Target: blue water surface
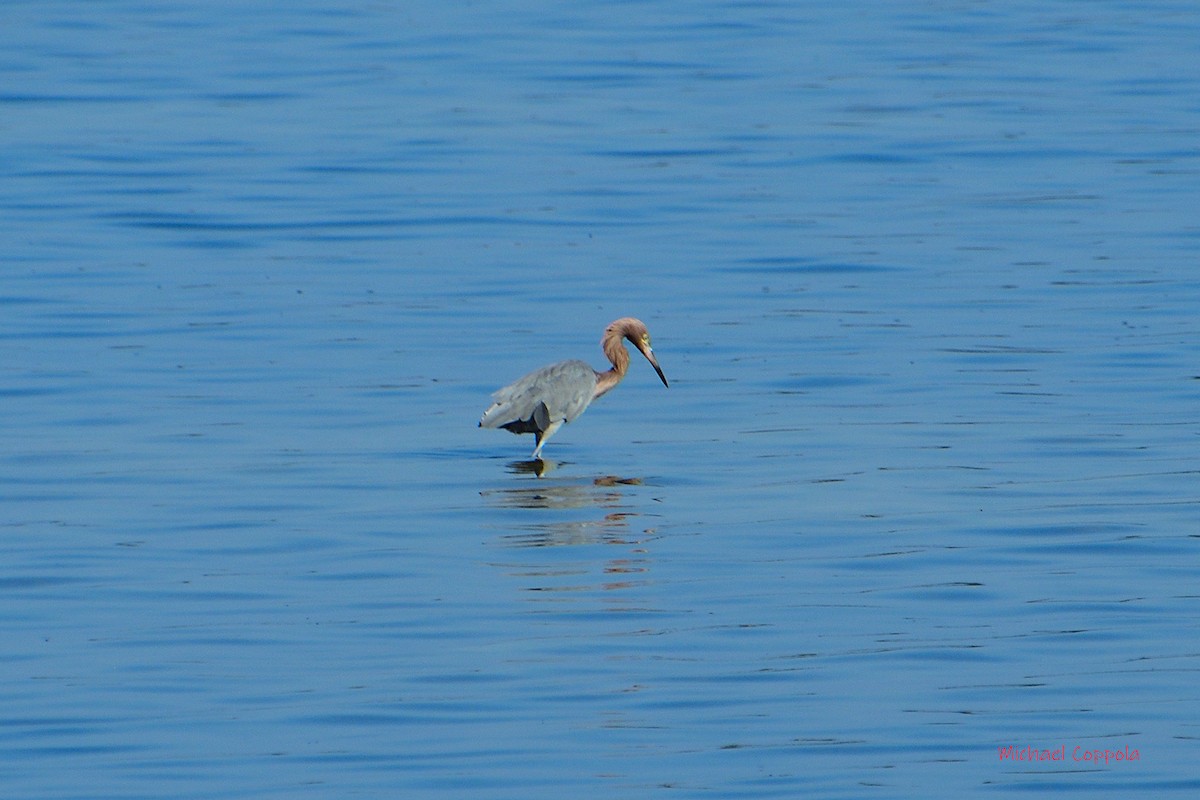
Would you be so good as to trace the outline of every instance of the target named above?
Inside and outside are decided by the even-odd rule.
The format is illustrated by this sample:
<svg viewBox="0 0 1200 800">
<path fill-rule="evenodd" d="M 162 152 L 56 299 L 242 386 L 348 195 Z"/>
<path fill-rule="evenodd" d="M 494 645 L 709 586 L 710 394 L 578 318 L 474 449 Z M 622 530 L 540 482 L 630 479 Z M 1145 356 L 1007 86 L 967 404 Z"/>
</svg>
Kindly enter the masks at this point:
<svg viewBox="0 0 1200 800">
<path fill-rule="evenodd" d="M 0 408 L 0 788 L 19 798 L 407 797 L 556 798 L 959 798 L 970 794 L 1192 797 L 1197 792 L 1200 466 L 1200 224 L 1200 11 L 1188 2 L 1003 3 L 449 3 L 13 2 L 0 11 Z M 474 427 L 494 389 L 551 360 L 581 357 L 604 369 L 597 340 L 608 321 L 630 314 L 647 322 L 670 389 L 636 355 L 625 382 L 550 440 L 538 471 L 526 462 L 532 439 Z"/>
</svg>

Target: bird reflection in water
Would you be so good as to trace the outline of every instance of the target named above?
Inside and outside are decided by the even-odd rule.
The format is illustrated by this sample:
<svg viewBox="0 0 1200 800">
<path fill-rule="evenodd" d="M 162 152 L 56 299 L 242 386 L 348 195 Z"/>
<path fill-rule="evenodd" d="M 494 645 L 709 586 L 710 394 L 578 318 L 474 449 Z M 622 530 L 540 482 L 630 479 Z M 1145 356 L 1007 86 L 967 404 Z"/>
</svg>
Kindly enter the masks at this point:
<svg viewBox="0 0 1200 800">
<path fill-rule="evenodd" d="M 564 599 L 568 596 L 597 589 L 606 591 L 627 590 L 644 583 L 651 564 L 647 544 L 658 535 L 653 528 L 636 531 L 630 523 L 635 514 L 613 512 L 597 520 L 548 523 L 525 526 L 522 532 L 502 536 L 503 546 L 515 549 L 607 545 L 619 545 L 619 556 L 596 561 L 591 555 L 565 561 L 556 558 L 548 563 L 541 557 L 516 563 L 510 562 L 502 564 L 514 577 L 531 582 L 525 588 L 543 600 Z M 597 569 L 604 577 L 597 576 Z"/>
<path fill-rule="evenodd" d="M 508 534 L 502 537 L 506 545 L 512 547 L 556 547 L 573 545 L 612 544 L 630 544 L 630 527 L 623 514 L 610 514 L 599 520 L 594 520 L 548 523 L 526 526 L 521 533 Z"/>
<path fill-rule="evenodd" d="M 507 530 L 497 538 L 497 544 L 515 555 L 498 559 L 495 564 L 523 584 L 531 602 L 570 603 L 595 591 L 626 593 L 648 582 L 651 569 L 650 545 L 659 535 L 654 527 L 646 527 L 641 514 L 630 509 L 643 506 L 636 496 L 644 482 L 642 478 L 611 475 L 544 478 L 528 462 L 510 463 L 510 471 L 538 476 L 518 481 L 516 485 L 481 492 L 484 501 L 493 508 Z M 546 548 L 578 548 L 578 553 L 547 554 Z M 549 472 L 560 464 L 541 461 Z M 523 549 L 528 556 L 514 556 Z"/>
<path fill-rule="evenodd" d="M 484 491 L 481 495 L 495 506 L 503 508 L 554 509 L 586 508 L 592 506 L 607 508 L 617 507 L 623 499 L 621 491 L 600 491 L 621 486 L 634 486 L 643 484 L 643 479 L 637 477 L 627 478 L 611 475 L 595 477 L 589 482 L 578 480 L 555 482 L 542 480 L 524 485 Z M 509 462 L 508 471 L 518 474 L 530 474 L 543 478 L 558 468 L 560 463 L 548 460 Z"/>
<path fill-rule="evenodd" d="M 529 474 L 541 478 L 553 472 L 560 466 L 559 462 L 542 459 L 536 459 L 532 460 L 521 460 L 509 462 L 506 466 L 508 471 L 515 474 Z"/>
<path fill-rule="evenodd" d="M 520 526 L 520 532 L 503 536 L 506 545 L 519 547 L 534 547 L 608 543 L 636 543 L 640 536 L 632 535 L 631 520 L 639 515 L 623 509 L 628 502 L 622 487 L 643 485 L 642 478 L 604 475 L 587 480 L 539 480 L 526 485 L 489 490 L 480 494 L 491 506 L 503 509 L 533 509 L 566 510 L 595 508 L 606 512 L 602 516 L 592 519 L 546 522 L 531 522 Z M 554 462 L 540 461 L 536 462 L 515 462 L 509 465 L 510 470 L 544 476 L 533 469 L 535 464 L 543 464 L 548 472 L 558 465 Z M 653 536 L 653 530 L 642 532 Z"/>
</svg>

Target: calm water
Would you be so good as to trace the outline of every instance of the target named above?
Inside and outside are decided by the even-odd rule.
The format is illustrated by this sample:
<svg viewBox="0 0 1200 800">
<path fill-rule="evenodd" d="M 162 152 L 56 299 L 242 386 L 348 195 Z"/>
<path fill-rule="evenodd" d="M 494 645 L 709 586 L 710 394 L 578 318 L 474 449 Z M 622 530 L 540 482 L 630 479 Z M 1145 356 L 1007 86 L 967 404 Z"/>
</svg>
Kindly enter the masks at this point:
<svg viewBox="0 0 1200 800">
<path fill-rule="evenodd" d="M 0 786 L 9 798 L 415 797 L 480 798 L 806 797 L 1195 796 L 1200 715 L 1200 463 L 1200 223 L 1200 13 L 1192 2 L 748 4 L 416 4 L 25 2 L 0 10 L 0 192 L 3 448 L 0 452 Z M 541 478 L 523 469 L 532 440 L 474 428 L 491 390 L 548 361 L 577 356 L 602 364 L 596 341 L 608 320 L 632 313 L 649 323 L 670 390 L 639 360 L 623 385 L 549 443 Z M 1004 746 L 1061 752 L 1055 762 L 1001 759 Z"/>
</svg>

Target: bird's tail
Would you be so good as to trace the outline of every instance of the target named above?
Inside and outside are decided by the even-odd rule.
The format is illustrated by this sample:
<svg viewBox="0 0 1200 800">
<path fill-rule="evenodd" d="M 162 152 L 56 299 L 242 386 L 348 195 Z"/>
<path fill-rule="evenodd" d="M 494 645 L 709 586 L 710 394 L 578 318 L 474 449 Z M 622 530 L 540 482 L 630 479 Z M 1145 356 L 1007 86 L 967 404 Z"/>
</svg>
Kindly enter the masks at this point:
<svg viewBox="0 0 1200 800">
<path fill-rule="evenodd" d="M 506 414 L 506 404 L 500 403 L 494 403 L 486 410 L 480 419 L 478 425 L 480 427 L 495 428 L 500 426 L 510 420 Z"/>
</svg>

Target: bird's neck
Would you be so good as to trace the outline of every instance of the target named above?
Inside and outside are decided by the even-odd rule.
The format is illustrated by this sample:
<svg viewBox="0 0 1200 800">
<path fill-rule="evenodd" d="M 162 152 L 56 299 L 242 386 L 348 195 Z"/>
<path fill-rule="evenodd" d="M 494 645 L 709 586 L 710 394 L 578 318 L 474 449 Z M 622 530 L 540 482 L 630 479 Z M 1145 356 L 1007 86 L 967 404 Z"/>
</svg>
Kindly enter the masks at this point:
<svg viewBox="0 0 1200 800">
<path fill-rule="evenodd" d="M 617 385 L 626 375 L 631 360 L 628 352 L 622 343 L 620 335 L 604 339 L 603 350 L 605 355 L 612 364 L 612 368 L 606 371 L 597 373 L 597 381 L 593 399 L 601 396 Z"/>
</svg>

